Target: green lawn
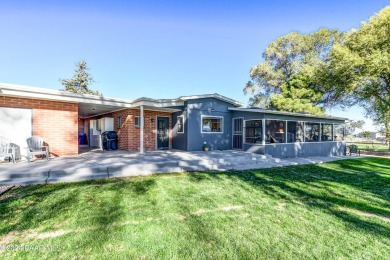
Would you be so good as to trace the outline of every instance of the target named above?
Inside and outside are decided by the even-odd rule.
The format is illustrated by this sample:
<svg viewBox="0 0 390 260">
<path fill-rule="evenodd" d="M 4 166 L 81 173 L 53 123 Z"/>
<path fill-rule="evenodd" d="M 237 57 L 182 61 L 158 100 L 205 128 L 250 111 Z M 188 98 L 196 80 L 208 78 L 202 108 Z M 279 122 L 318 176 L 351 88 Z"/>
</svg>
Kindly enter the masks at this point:
<svg viewBox="0 0 390 260">
<path fill-rule="evenodd" d="M 247 171 L 213 172 L 202 172 L 183 174 L 171 174 L 121 179 L 113 179 L 67 184 L 29 186 L 12 191 L 8 198 L 0 198 L 0 245 L 40 246 L 31 251 L 0 251 L 0 258 L 7 259 L 31 258 L 99 259 L 166 258 L 182 259 L 217 258 L 288 259 L 293 258 L 346 259 L 390 259 L 390 159 L 372 158 L 363 158 L 322 164 Z M 56 250 L 48 251 L 46 246 L 51 246 Z"/>
<path fill-rule="evenodd" d="M 358 146 L 358 149 L 363 150 L 370 151 L 385 152 L 389 152 L 389 146 L 385 144 L 381 143 L 377 143 L 370 141 L 366 141 L 368 142 L 347 142 L 347 146 L 354 144 Z"/>
</svg>

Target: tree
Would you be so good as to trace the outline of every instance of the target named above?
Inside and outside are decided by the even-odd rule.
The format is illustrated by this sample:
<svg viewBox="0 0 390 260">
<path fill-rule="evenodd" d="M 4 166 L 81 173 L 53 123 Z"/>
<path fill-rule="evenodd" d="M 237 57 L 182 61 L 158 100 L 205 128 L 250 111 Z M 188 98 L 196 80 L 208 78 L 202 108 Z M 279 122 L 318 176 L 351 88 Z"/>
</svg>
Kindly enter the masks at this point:
<svg viewBox="0 0 390 260">
<path fill-rule="evenodd" d="M 259 105 L 265 108 L 294 112 L 305 112 L 319 114 L 323 114 L 325 105 L 329 106 L 335 92 L 329 88 L 325 88 L 322 80 L 327 62 L 327 58 L 334 44 L 342 39 L 343 34 L 335 30 L 322 29 L 310 34 L 303 34 L 296 32 L 291 33 L 281 37 L 270 43 L 263 55 L 265 61 L 251 68 L 250 75 L 252 80 L 247 83 L 244 89 L 244 93 L 250 93 L 253 95 L 250 99 L 250 105 Z M 340 103 L 340 98 L 336 100 Z"/>
<path fill-rule="evenodd" d="M 362 133 L 363 137 L 367 139 L 371 138 L 371 132 L 367 131 L 363 131 Z"/>
<path fill-rule="evenodd" d="M 87 71 L 89 70 L 85 61 L 81 59 L 81 61 L 75 64 L 76 65 L 76 69 L 74 75 L 74 77 L 70 79 L 60 79 L 61 84 L 65 87 L 61 90 L 65 91 L 75 93 L 85 94 L 100 95 L 99 91 L 95 91 L 88 88 L 95 81 Z"/>
<path fill-rule="evenodd" d="M 373 121 L 383 126 L 386 135 L 386 139 L 390 141 L 390 7 L 386 7 L 368 20 L 370 21 L 361 23 L 360 28 L 350 31 L 341 42 L 336 43 L 329 56 L 329 64 L 332 69 L 328 70 L 328 74 L 329 78 L 334 78 L 336 83 L 340 88 L 344 88 L 349 94 L 354 96 L 358 101 L 366 110 L 366 114 L 371 117 Z"/>
<path fill-rule="evenodd" d="M 353 134 L 356 130 L 356 129 L 363 130 L 363 126 L 365 125 L 365 121 L 363 120 L 359 120 L 355 121 L 353 120 L 346 124 L 346 134 L 349 135 Z"/>
</svg>

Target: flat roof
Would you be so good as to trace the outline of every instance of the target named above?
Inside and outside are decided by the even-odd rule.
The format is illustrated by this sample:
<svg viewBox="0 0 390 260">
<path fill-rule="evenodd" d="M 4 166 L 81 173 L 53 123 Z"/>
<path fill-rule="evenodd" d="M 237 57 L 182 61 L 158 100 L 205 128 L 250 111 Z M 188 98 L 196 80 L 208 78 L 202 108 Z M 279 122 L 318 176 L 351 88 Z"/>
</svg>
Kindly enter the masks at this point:
<svg viewBox="0 0 390 260">
<path fill-rule="evenodd" d="M 343 121 L 348 120 L 348 118 L 336 117 L 324 115 L 317 115 L 305 113 L 299 113 L 289 112 L 270 110 L 258 108 L 228 108 L 229 110 L 236 111 L 250 112 L 257 113 L 271 114 L 282 115 L 300 117 L 304 117 L 315 118 L 324 119 L 343 120 Z"/>
</svg>

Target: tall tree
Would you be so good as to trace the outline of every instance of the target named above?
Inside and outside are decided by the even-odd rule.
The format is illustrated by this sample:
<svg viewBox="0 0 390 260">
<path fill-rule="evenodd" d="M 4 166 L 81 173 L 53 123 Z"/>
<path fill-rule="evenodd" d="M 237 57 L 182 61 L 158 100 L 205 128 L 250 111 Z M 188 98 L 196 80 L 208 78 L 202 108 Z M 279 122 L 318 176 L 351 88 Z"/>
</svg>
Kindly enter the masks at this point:
<svg viewBox="0 0 390 260">
<path fill-rule="evenodd" d="M 367 115 L 371 117 L 375 122 L 383 126 L 386 135 L 386 139 L 390 141 L 390 7 L 386 7 L 368 20 L 370 21 L 361 23 L 360 28 L 350 31 L 342 42 L 336 43 L 332 51 L 329 56 L 329 64 L 331 69 L 328 70 L 328 77 L 335 79 L 334 82 L 339 89 L 343 88 L 358 99 L 360 103 L 366 110 Z"/>
<path fill-rule="evenodd" d="M 76 69 L 74 75 L 74 77 L 70 79 L 60 79 L 61 84 L 65 87 L 61 90 L 65 91 L 75 93 L 85 94 L 100 95 L 99 91 L 95 91 L 88 88 L 94 82 L 96 82 L 94 80 L 88 72 L 89 68 L 87 66 L 86 61 L 82 60 L 75 64 L 76 65 Z"/>
<path fill-rule="evenodd" d="M 336 42 L 340 41 L 343 35 L 335 30 L 322 29 L 310 34 L 303 34 L 296 32 L 291 33 L 281 37 L 270 43 L 263 55 L 265 61 L 251 68 L 250 75 L 252 80 L 248 82 L 244 89 L 244 93 L 251 93 L 250 105 L 258 105 L 267 108 L 293 112 L 306 112 L 318 114 L 324 114 L 324 105 L 329 105 L 335 92 L 329 91 L 329 88 L 325 88 L 322 79 L 327 63 L 327 59 L 332 47 Z"/>
<path fill-rule="evenodd" d="M 357 129 L 364 131 L 363 130 L 363 128 L 365 124 L 365 121 L 363 120 L 352 120 L 346 124 L 346 134 L 349 135 L 353 134 L 356 130 Z"/>
</svg>

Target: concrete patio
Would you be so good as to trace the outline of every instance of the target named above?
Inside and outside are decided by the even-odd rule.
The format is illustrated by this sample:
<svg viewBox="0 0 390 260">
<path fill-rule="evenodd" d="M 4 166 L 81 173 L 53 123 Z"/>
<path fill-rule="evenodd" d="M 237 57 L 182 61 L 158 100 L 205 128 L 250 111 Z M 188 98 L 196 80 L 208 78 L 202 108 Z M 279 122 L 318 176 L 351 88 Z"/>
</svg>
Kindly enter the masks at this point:
<svg viewBox="0 0 390 260">
<path fill-rule="evenodd" d="M 20 162 L 16 164 L 8 163 L 0 163 L 0 186 L 13 184 L 17 185 L 40 184 L 63 182 L 70 182 L 103 178 L 137 176 L 163 173 L 214 170 L 222 171 L 227 170 L 243 170 L 263 168 L 279 167 L 292 165 L 320 163 L 343 159 L 356 158 L 352 156 L 331 157 L 290 158 L 284 159 L 273 158 L 269 156 L 234 150 L 202 152 L 187 152 L 171 150 L 148 152 L 144 154 L 124 151 L 109 151 L 93 150 L 71 157 L 61 157 L 48 160 L 37 159 L 30 163 L 24 162 Z"/>
</svg>

